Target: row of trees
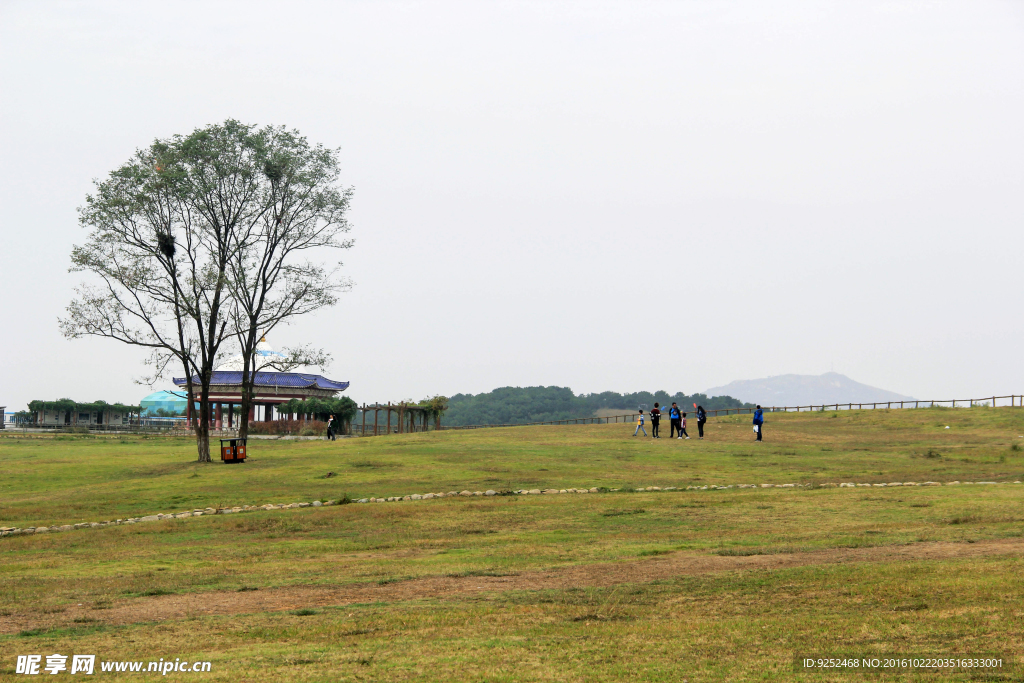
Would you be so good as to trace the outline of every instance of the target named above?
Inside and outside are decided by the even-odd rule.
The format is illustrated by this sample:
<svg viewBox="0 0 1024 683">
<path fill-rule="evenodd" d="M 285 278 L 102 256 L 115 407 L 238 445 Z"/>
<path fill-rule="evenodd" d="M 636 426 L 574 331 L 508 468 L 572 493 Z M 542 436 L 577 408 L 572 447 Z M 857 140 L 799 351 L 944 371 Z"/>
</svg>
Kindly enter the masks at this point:
<svg viewBox="0 0 1024 683">
<path fill-rule="evenodd" d="M 750 405 L 728 396 L 709 397 L 700 393 L 688 395 L 681 392 L 671 395 L 664 391 L 622 394 L 609 392 L 576 395 L 569 387 L 506 387 L 479 394 L 457 394 L 451 397 L 448 410 L 443 419 L 445 425 L 455 426 L 477 424 L 511 424 L 560 420 L 594 416 L 600 410 L 636 411 L 640 406 L 649 409 L 656 401 L 663 406 L 676 402 L 685 410 L 693 410 L 694 402 L 708 410 L 737 407 L 746 407 Z"/>
<path fill-rule="evenodd" d="M 72 249 L 72 271 L 92 274 L 92 282 L 81 286 L 60 322 L 65 337 L 99 336 L 150 350 L 148 383 L 180 368 L 185 374 L 188 404 L 198 401 L 200 410 L 193 417 L 199 461 L 209 462 L 210 382 L 216 363 L 229 352 L 240 353 L 244 360 L 240 434 L 246 435 L 256 372 L 270 366 L 283 372 L 301 365 L 326 365 L 330 358 L 323 351 L 306 346 L 285 349 L 285 356 L 263 366 L 255 348 L 262 336 L 293 318 L 335 304 L 338 294 L 351 286 L 337 269 L 314 260 L 328 250 L 349 248 L 347 214 L 353 190 L 340 186 L 337 151 L 311 144 L 296 131 L 270 125 L 262 128 L 230 120 L 166 139 L 158 139 L 99 182 L 79 211 L 81 224 L 90 231 L 85 244 Z"/>
<path fill-rule="evenodd" d="M 277 406 L 279 412 L 297 419 L 307 419 L 325 421 L 333 414 L 340 423 L 349 424 L 357 414 L 358 407 L 355 401 L 348 397 L 324 399 L 310 398 L 305 400 L 293 399 Z"/>
<path fill-rule="evenodd" d="M 118 403 L 111 404 L 101 400 L 92 402 L 78 402 L 66 397 L 53 401 L 34 400 L 29 402 L 28 407 L 30 412 L 47 411 L 65 413 L 73 413 L 80 412 L 95 413 L 113 412 L 121 414 L 141 414 L 141 408 L 137 405 L 126 405 Z"/>
</svg>

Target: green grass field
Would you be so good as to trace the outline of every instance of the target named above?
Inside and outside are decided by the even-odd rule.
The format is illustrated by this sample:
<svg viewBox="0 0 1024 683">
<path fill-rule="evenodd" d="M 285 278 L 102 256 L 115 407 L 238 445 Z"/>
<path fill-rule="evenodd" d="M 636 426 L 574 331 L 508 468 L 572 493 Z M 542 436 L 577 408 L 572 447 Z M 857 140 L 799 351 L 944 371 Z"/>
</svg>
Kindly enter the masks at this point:
<svg viewBox="0 0 1024 683">
<path fill-rule="evenodd" d="M 793 656 L 827 653 L 940 655 L 994 653 L 1018 656 L 1024 643 L 1024 504 L 1024 418 L 1020 409 L 976 408 L 769 414 L 764 444 L 755 444 L 747 415 L 710 420 L 705 441 L 633 438 L 630 425 L 532 427 L 418 434 L 326 442 L 252 441 L 246 465 L 195 464 L 192 442 L 164 438 L 7 435 L 0 437 L 0 526 L 46 526 L 212 507 L 484 489 L 674 486 L 728 484 L 925 481 L 1008 482 L 997 485 L 840 489 L 820 487 L 460 498 L 253 512 L 0 539 L 0 676 L 13 678 L 17 654 L 95 653 L 99 660 L 209 660 L 212 672 L 167 674 L 200 680 L 403 680 L 432 676 L 461 681 L 852 680 L 866 674 L 795 672 Z M 878 676 L 894 680 L 973 680 L 969 673 Z M 97 674 L 107 680 L 145 679 L 146 674 Z M 986 680 L 1020 680 L 1024 673 L 990 675 Z"/>
</svg>

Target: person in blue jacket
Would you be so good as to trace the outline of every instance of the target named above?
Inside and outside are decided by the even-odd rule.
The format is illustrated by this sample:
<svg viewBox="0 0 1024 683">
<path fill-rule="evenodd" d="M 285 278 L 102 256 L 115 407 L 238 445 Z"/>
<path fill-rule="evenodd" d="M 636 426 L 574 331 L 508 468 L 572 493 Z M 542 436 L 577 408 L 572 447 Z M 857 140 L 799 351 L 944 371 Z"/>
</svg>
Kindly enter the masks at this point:
<svg viewBox="0 0 1024 683">
<path fill-rule="evenodd" d="M 764 422 L 763 413 L 761 406 L 757 404 L 753 417 L 753 424 L 756 428 L 756 441 L 761 442 L 763 434 L 763 426 Z"/>
<path fill-rule="evenodd" d="M 673 402 L 669 411 L 670 423 L 670 438 L 673 438 L 677 432 L 681 433 L 681 412 L 676 402 Z"/>
</svg>

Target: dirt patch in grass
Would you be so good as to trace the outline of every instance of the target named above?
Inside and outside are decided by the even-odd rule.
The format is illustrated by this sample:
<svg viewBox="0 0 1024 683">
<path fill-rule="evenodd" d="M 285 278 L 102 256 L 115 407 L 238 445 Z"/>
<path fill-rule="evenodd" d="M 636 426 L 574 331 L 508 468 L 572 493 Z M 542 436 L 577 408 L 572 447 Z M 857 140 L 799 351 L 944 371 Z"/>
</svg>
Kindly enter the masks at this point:
<svg viewBox="0 0 1024 683">
<path fill-rule="evenodd" d="M 314 607 L 328 607 L 355 603 L 388 602 L 471 595 L 476 593 L 527 590 L 557 590 L 583 586 L 600 587 L 665 580 L 680 576 L 732 571 L 769 570 L 814 565 L 912 560 L 942 560 L 1002 555 L 1024 556 L 1024 538 L 1011 538 L 971 543 L 943 542 L 861 548 L 847 548 L 765 555 L 737 556 L 676 552 L 640 560 L 576 566 L 549 571 L 528 572 L 512 575 L 450 575 L 338 587 L 296 586 L 245 592 L 229 591 L 162 595 L 122 600 L 101 611 L 80 607 L 71 607 L 59 614 L 0 616 L 0 633 L 9 634 L 57 627 L 87 618 L 109 625 L 118 625 L 179 619 L 197 616 L 308 610 Z"/>
</svg>

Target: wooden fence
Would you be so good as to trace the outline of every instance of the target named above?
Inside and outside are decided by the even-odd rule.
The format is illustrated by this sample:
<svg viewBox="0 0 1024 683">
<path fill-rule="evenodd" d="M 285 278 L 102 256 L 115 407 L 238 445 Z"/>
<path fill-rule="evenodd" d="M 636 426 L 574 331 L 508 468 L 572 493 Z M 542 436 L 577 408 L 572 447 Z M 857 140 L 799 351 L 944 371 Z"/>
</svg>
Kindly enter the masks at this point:
<svg viewBox="0 0 1024 683">
<path fill-rule="evenodd" d="M 762 406 L 764 413 L 875 409 L 910 409 L 935 407 L 968 408 L 987 406 L 996 407 L 999 400 L 1004 401 L 1002 407 L 1024 407 L 1024 395 L 1008 395 L 971 399 L 929 400 L 923 401 L 897 401 L 866 403 L 835 403 L 816 405 L 794 406 Z M 453 426 L 442 425 L 441 430 L 459 430 L 526 426 L 633 423 L 637 420 L 637 412 L 627 414 L 599 417 L 572 418 L 562 420 L 522 423 L 488 424 Z M 757 408 L 740 407 L 706 410 L 709 417 L 723 416 L 733 414 L 752 414 Z M 368 425 L 369 429 L 361 430 L 359 424 L 352 423 L 353 435 L 382 435 L 388 433 L 400 433 L 396 425 L 389 432 L 381 428 L 375 432 L 373 425 Z M 407 425 L 405 431 L 427 431 L 427 425 L 417 426 L 410 430 Z M 695 411 L 686 409 L 687 414 Z"/>
<path fill-rule="evenodd" d="M 833 403 L 821 405 L 770 407 L 763 407 L 764 412 L 791 412 L 841 410 L 866 409 L 885 409 L 928 408 L 932 407 L 969 408 L 984 406 L 997 407 L 999 399 L 1004 402 L 1002 407 L 1024 407 L 1024 395 L 1005 395 L 971 399 L 929 400 L 897 401 L 866 403 Z M 723 412 L 729 415 L 729 411 L 750 413 L 755 409 L 739 408 L 720 411 L 708 411 L 709 414 Z"/>
</svg>

